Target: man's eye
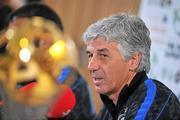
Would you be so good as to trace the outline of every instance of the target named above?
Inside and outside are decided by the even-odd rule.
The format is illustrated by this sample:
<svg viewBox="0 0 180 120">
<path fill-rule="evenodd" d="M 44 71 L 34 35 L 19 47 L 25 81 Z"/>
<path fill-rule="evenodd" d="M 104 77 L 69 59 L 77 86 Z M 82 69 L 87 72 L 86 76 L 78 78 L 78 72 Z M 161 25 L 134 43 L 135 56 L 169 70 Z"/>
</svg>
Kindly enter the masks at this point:
<svg viewBox="0 0 180 120">
<path fill-rule="evenodd" d="M 92 54 L 88 54 L 88 58 L 91 58 L 93 55 Z"/>
<path fill-rule="evenodd" d="M 104 54 L 100 54 L 101 57 L 108 57 L 108 55 Z"/>
</svg>

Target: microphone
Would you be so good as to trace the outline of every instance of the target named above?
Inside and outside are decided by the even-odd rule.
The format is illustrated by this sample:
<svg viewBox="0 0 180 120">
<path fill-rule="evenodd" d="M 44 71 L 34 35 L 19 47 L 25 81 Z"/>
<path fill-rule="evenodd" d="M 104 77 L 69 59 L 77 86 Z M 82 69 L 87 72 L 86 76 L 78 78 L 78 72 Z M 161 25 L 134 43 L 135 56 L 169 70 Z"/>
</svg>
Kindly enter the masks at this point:
<svg viewBox="0 0 180 120">
<path fill-rule="evenodd" d="M 72 90 L 67 85 L 63 85 L 64 89 L 64 91 L 57 96 L 57 97 L 50 108 L 50 111 L 49 111 L 47 116 L 50 118 L 54 118 L 63 117 L 70 113 L 72 109 L 73 109 L 76 103 L 76 99 L 74 94 Z"/>
<path fill-rule="evenodd" d="M 2 100 L 0 100 L 0 108 L 4 103 L 4 101 Z"/>
<path fill-rule="evenodd" d="M 59 84 L 60 91 L 58 95 L 57 95 L 55 99 L 50 106 L 50 108 L 47 114 L 48 119 L 49 118 L 53 118 L 51 119 L 56 118 L 63 117 L 70 113 L 71 111 L 74 107 L 76 103 L 76 99 L 74 94 L 70 87 L 66 86 L 68 85 L 63 84 Z M 33 83 L 30 83 L 20 88 L 21 91 L 28 91 L 34 88 L 32 87 L 35 87 L 36 83 L 37 82 L 31 82 Z"/>
</svg>

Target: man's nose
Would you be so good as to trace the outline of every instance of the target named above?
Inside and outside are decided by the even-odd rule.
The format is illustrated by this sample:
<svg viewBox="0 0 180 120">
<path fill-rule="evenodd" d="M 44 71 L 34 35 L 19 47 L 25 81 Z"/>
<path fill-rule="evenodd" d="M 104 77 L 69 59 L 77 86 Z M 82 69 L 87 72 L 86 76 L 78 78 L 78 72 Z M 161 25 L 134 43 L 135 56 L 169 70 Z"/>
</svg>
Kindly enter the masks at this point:
<svg viewBox="0 0 180 120">
<path fill-rule="evenodd" d="M 88 70 L 90 71 L 94 71 L 98 70 L 99 66 L 99 60 L 97 58 L 93 57 L 92 57 L 90 61 L 88 63 Z"/>
</svg>

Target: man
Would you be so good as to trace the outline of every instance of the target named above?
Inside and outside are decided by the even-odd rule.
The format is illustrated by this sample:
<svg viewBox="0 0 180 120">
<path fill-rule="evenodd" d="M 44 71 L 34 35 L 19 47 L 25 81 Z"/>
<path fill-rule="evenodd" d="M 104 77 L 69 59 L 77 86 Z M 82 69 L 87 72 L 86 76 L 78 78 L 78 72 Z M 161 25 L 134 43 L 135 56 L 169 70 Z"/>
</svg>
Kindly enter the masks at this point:
<svg viewBox="0 0 180 120">
<path fill-rule="evenodd" d="M 103 19 L 96 22 L 88 27 L 83 35 L 83 39 L 86 43 L 87 47 L 86 51 L 88 56 L 88 68 L 96 90 L 100 95 L 105 107 L 103 109 L 97 119 L 100 120 L 157 120 L 180 120 L 180 104 L 177 98 L 173 92 L 164 85 L 158 81 L 150 78 L 146 75 L 150 69 L 150 51 L 151 41 L 149 37 L 150 33 L 148 29 L 144 23 L 140 18 L 126 14 L 118 14 Z"/>
</svg>

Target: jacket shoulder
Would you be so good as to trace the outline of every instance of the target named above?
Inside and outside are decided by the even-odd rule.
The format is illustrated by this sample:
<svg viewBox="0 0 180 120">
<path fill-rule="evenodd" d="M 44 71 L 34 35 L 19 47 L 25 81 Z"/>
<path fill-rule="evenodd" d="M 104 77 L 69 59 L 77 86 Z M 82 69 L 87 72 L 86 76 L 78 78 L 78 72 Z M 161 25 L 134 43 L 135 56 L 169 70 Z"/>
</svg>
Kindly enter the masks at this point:
<svg viewBox="0 0 180 120">
<path fill-rule="evenodd" d="M 180 104 L 178 99 L 170 89 L 166 86 L 160 82 L 156 80 L 148 79 L 150 80 L 145 80 L 144 83 L 141 83 L 138 88 L 134 91 L 130 98 L 129 98 L 127 103 L 128 109 L 126 116 L 127 119 L 138 119 L 139 117 L 143 117 L 143 119 L 171 119 L 175 120 L 180 118 Z"/>
<path fill-rule="evenodd" d="M 166 119 L 169 120 L 167 119 L 179 120 L 180 118 L 180 103 L 177 97 L 169 88 L 159 81 L 155 80 L 152 81 L 155 83 L 157 91 L 156 89 L 156 95 L 154 99 L 150 110 L 147 115 L 148 118 L 152 117 L 157 119 L 160 120 Z"/>
</svg>

